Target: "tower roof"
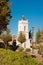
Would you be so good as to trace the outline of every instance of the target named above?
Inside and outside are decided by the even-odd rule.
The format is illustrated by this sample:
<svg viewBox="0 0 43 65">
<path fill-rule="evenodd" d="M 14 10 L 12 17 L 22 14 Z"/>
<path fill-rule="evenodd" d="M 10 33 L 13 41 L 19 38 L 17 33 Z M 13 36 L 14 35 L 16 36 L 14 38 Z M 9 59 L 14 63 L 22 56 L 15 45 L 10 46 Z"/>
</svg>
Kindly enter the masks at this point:
<svg viewBox="0 0 43 65">
<path fill-rule="evenodd" d="M 19 21 L 20 25 L 21 23 L 25 24 L 28 24 L 28 19 L 27 21 L 23 15 L 22 17 Z"/>
<path fill-rule="evenodd" d="M 24 16 L 22 16 L 22 20 L 26 20 Z"/>
</svg>

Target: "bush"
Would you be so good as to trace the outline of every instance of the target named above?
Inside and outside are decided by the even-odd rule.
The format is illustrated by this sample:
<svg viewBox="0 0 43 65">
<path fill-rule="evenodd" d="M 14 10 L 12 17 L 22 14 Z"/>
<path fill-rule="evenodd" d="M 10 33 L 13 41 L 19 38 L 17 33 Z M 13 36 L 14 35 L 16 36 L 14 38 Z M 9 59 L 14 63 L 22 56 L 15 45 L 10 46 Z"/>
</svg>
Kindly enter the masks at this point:
<svg viewBox="0 0 43 65">
<path fill-rule="evenodd" d="M 43 50 L 39 50 L 38 53 L 41 55 L 43 55 Z"/>
<path fill-rule="evenodd" d="M 43 53 L 42 56 L 43 58 Z"/>
<path fill-rule="evenodd" d="M 41 51 L 39 49 L 38 54 L 42 55 L 41 54 Z"/>
<path fill-rule="evenodd" d="M 25 49 L 22 47 L 18 47 L 17 50 L 19 51 L 23 51 Z"/>
<path fill-rule="evenodd" d="M 34 47 L 34 46 L 31 48 L 35 49 L 40 49 L 40 46 L 36 46 Z"/>
<path fill-rule="evenodd" d="M 0 41 L 0 48 L 5 48 L 5 47 L 4 43 L 1 43 Z"/>
<path fill-rule="evenodd" d="M 29 52 L 30 52 L 30 49 L 28 48 L 24 51 Z"/>
</svg>

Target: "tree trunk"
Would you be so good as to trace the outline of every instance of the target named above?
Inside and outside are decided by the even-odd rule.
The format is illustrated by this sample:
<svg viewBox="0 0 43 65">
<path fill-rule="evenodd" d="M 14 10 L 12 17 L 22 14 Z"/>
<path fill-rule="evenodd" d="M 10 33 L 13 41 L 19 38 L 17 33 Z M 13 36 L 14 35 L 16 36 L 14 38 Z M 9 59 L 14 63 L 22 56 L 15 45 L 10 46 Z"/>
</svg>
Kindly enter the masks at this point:
<svg viewBox="0 0 43 65">
<path fill-rule="evenodd" d="M 5 48 L 7 51 L 7 43 L 5 43 Z"/>
</svg>

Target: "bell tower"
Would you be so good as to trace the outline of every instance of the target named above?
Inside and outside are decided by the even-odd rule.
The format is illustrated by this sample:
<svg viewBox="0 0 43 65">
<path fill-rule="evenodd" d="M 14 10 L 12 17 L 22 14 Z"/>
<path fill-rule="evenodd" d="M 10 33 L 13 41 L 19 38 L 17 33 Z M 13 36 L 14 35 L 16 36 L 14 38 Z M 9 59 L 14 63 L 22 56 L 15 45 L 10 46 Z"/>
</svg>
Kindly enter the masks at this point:
<svg viewBox="0 0 43 65">
<path fill-rule="evenodd" d="M 30 48 L 30 44 L 29 35 L 28 31 L 29 33 L 28 28 L 28 20 L 24 18 L 26 17 L 22 16 L 21 20 L 19 20 L 18 25 L 18 36 L 21 30 L 25 35 L 26 39 L 26 40 L 25 44 L 23 44 L 22 43 L 23 48 L 24 46 L 25 45 L 26 48 Z"/>
<path fill-rule="evenodd" d="M 24 33 L 26 37 L 26 39 L 29 39 L 28 28 L 28 20 L 25 19 L 23 15 L 21 20 L 19 20 L 18 27 L 18 34 L 20 31 L 24 32 Z"/>
</svg>

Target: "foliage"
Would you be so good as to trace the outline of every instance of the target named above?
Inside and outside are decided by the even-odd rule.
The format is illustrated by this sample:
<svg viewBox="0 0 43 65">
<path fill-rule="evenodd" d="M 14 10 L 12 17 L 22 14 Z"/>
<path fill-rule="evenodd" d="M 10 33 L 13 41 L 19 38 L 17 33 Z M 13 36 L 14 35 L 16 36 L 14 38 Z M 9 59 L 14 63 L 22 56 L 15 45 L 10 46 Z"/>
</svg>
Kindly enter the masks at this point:
<svg viewBox="0 0 43 65">
<path fill-rule="evenodd" d="M 30 52 L 30 49 L 28 48 L 24 51 L 29 52 Z"/>
<path fill-rule="evenodd" d="M 17 48 L 18 51 L 23 51 L 24 49 L 24 48 L 20 46 L 20 47 Z"/>
<path fill-rule="evenodd" d="M 8 27 L 6 30 L 7 35 L 8 34 L 10 34 L 10 29 Z"/>
<path fill-rule="evenodd" d="M 11 18 L 11 14 L 10 16 L 11 11 L 9 7 L 10 3 L 11 2 L 7 2 L 10 0 L 0 0 L 0 34 L 7 29 L 7 25 L 8 25 Z"/>
<path fill-rule="evenodd" d="M 36 49 L 40 49 L 40 46 L 34 46 L 31 48 Z"/>
<path fill-rule="evenodd" d="M 2 34 L 1 38 L 2 38 L 5 43 L 11 41 L 12 39 L 12 38 L 11 34 Z"/>
<path fill-rule="evenodd" d="M 15 52 L 10 50 L 0 49 L 0 65 L 43 65 L 41 62 L 40 62 L 35 58 L 33 58 L 29 55 L 27 55 L 23 52 Z"/>
<path fill-rule="evenodd" d="M 26 38 L 24 33 L 22 32 L 20 32 L 18 37 L 18 41 L 22 43 L 26 41 Z"/>
<path fill-rule="evenodd" d="M 40 47 L 39 52 L 39 54 L 43 54 L 43 30 L 38 30 L 36 34 L 36 42 L 39 43 Z"/>
<path fill-rule="evenodd" d="M 42 56 L 43 58 L 43 53 Z"/>
<path fill-rule="evenodd" d="M 42 55 L 43 53 L 43 46 L 40 46 L 40 48 L 38 52 L 38 53 Z"/>
<path fill-rule="evenodd" d="M 6 31 L 6 34 L 3 34 L 2 33 L 1 38 L 4 42 L 5 44 L 5 48 L 7 46 L 8 42 L 12 40 L 12 37 L 9 31 Z"/>
<path fill-rule="evenodd" d="M 43 30 L 38 30 L 36 34 L 36 42 L 39 43 L 43 43 Z"/>
<path fill-rule="evenodd" d="M 4 43 L 0 42 L 0 48 L 5 48 L 5 47 Z"/>
<path fill-rule="evenodd" d="M 30 29 L 29 34 L 29 38 L 32 39 L 33 38 L 33 34 Z"/>
</svg>

